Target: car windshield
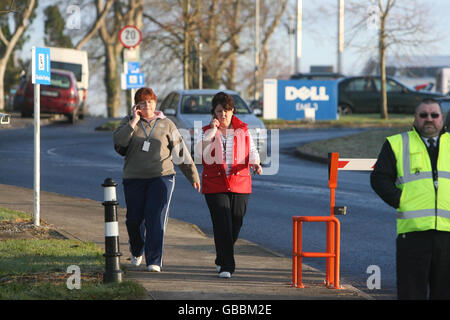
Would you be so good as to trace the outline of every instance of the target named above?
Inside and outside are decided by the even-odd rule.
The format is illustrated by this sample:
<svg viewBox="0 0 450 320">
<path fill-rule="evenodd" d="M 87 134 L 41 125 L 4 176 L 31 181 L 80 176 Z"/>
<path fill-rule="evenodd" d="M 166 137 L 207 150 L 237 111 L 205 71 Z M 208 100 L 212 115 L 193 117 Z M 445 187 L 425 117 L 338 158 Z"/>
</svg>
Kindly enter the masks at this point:
<svg viewBox="0 0 450 320">
<path fill-rule="evenodd" d="M 69 89 L 71 86 L 71 82 L 69 77 L 64 75 L 52 73 L 51 76 L 51 82 L 50 87 L 53 87 L 65 89 Z"/>
<path fill-rule="evenodd" d="M 440 104 L 442 108 L 443 114 L 445 115 L 449 110 L 450 112 L 450 101 L 441 101 Z"/>
<path fill-rule="evenodd" d="M 82 66 L 81 64 L 77 64 L 69 63 L 65 62 L 51 61 L 51 68 L 56 69 L 60 69 L 64 70 L 71 71 L 73 72 L 77 81 L 81 81 L 82 77 Z"/>
<path fill-rule="evenodd" d="M 209 114 L 211 113 L 213 94 L 203 95 L 194 94 L 183 96 L 181 107 L 181 113 L 186 114 Z M 249 114 L 251 113 L 248 107 L 244 101 L 237 95 L 231 95 L 235 103 L 235 114 Z"/>
</svg>

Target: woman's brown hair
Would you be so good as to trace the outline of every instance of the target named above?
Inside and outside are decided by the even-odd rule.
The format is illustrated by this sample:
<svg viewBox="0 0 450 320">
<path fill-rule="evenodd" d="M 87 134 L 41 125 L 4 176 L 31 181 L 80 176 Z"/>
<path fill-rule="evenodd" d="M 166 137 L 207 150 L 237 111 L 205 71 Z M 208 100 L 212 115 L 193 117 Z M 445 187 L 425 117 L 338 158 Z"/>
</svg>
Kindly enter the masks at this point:
<svg viewBox="0 0 450 320">
<path fill-rule="evenodd" d="M 213 116 L 215 111 L 215 110 L 218 105 L 222 105 L 223 109 L 229 111 L 234 111 L 235 107 L 235 104 L 233 98 L 229 95 L 223 92 L 219 92 L 213 97 L 212 102 L 212 108 L 211 112 Z"/>
<path fill-rule="evenodd" d="M 157 102 L 157 97 L 151 88 L 144 87 L 139 89 L 138 89 L 136 93 L 135 92 L 134 100 L 135 104 L 140 103 L 138 102 L 149 100 L 155 100 L 153 101 Z"/>
</svg>

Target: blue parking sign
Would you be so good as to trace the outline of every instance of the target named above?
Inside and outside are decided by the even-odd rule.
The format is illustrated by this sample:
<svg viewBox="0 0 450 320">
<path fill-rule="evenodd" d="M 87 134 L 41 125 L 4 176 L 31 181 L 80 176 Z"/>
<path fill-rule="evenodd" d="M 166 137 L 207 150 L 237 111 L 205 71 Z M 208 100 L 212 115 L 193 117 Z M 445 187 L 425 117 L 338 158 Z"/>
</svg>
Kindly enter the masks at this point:
<svg viewBox="0 0 450 320">
<path fill-rule="evenodd" d="M 134 89 L 143 87 L 144 85 L 145 78 L 143 73 L 129 73 L 127 74 L 126 75 L 126 88 L 129 89 Z"/>
<path fill-rule="evenodd" d="M 38 84 L 51 85 L 50 59 L 50 48 L 32 47 L 32 84 Z"/>
<path fill-rule="evenodd" d="M 140 62 L 127 62 L 126 64 L 126 68 L 125 73 L 128 74 L 133 74 L 140 73 Z"/>
</svg>

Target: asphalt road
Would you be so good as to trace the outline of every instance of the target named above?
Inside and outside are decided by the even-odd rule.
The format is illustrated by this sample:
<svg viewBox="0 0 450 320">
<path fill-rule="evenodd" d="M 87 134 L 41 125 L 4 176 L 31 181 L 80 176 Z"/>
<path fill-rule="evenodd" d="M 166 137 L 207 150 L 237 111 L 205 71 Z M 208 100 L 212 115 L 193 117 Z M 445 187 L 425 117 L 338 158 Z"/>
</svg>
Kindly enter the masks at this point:
<svg viewBox="0 0 450 320">
<path fill-rule="evenodd" d="M 279 137 L 273 141 L 272 150 L 278 149 L 275 140 L 279 140 L 279 165 L 263 168 L 267 174 L 253 178 L 253 193 L 250 198 L 247 213 L 240 236 L 286 256 L 290 256 L 292 248 L 292 216 L 329 215 L 329 191 L 327 181 L 327 165 L 297 158 L 292 151 L 295 146 L 310 141 L 319 140 L 356 133 L 359 129 L 293 129 L 279 131 Z M 349 283 L 379 299 L 394 299 L 396 294 L 395 275 L 395 215 L 393 210 L 381 201 L 371 189 L 367 172 L 339 171 L 336 204 L 348 206 L 347 216 L 339 216 L 341 223 L 341 277 L 343 282 Z M 113 149 L 111 132 L 94 131 L 95 127 L 107 120 L 99 118 L 87 118 L 73 126 L 63 121 L 41 127 L 41 190 L 96 200 L 103 201 L 103 189 L 100 184 L 109 176 L 119 183 L 117 192 L 120 205 L 125 206 L 121 184 L 122 159 Z M 34 132 L 32 127 L 0 130 L 0 183 L 33 188 L 33 142 Z M 207 234 L 211 234 L 212 228 L 208 210 L 202 195 L 195 192 L 177 168 L 176 186 L 171 206 L 171 217 L 194 223 Z M 303 246 L 305 251 L 325 251 L 325 223 L 308 223 L 304 225 Z M 380 269 L 381 289 L 367 289 L 367 281 L 372 274 L 370 266 L 376 266 Z M 324 259 L 312 258 L 303 262 L 325 271 Z M 41 213 L 44 220 L 46 213 Z"/>
</svg>

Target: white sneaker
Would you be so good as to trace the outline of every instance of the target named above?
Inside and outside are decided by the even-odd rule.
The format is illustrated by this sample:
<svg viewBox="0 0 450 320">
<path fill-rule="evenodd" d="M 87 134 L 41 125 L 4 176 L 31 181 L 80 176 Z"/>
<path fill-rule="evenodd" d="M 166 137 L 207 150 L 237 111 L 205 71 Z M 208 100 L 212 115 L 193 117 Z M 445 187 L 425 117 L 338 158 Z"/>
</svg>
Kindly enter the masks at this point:
<svg viewBox="0 0 450 320">
<path fill-rule="evenodd" d="M 221 266 L 216 266 L 216 272 L 220 273 L 221 269 Z"/>
<path fill-rule="evenodd" d="M 131 257 L 131 262 L 133 266 L 139 266 L 141 264 L 143 256 L 136 257 L 132 256 Z"/>
<path fill-rule="evenodd" d="M 219 277 L 222 278 L 231 278 L 231 273 L 229 272 L 223 271 L 225 272 L 220 272 Z"/>
<path fill-rule="evenodd" d="M 149 265 L 148 267 L 147 265 L 147 270 L 151 272 L 160 272 L 161 270 L 160 266 L 154 265 Z"/>
</svg>

